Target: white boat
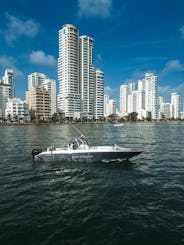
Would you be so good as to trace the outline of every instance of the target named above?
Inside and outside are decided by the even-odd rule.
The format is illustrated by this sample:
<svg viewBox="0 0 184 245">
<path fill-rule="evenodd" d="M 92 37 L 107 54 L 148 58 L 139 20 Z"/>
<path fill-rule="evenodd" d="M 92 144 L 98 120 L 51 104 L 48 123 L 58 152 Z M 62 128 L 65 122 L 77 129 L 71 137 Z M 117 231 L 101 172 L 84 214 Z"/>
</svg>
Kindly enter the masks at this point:
<svg viewBox="0 0 184 245">
<path fill-rule="evenodd" d="M 115 144 L 112 146 L 89 146 L 88 142 L 85 137 L 78 137 L 80 138 L 75 138 L 75 140 L 74 141 L 63 148 L 57 148 L 53 146 L 48 147 L 45 151 L 42 151 L 42 149 L 33 149 L 32 151 L 32 155 L 35 161 L 36 160 L 47 162 L 52 161 L 58 161 L 81 162 L 108 162 L 121 161 L 132 158 L 132 157 L 136 156 L 142 152 L 142 151 L 138 150 L 134 150 L 129 148 L 123 148 Z"/>
<path fill-rule="evenodd" d="M 119 127 L 124 126 L 124 123 L 117 123 L 113 124 L 113 126 Z"/>
</svg>

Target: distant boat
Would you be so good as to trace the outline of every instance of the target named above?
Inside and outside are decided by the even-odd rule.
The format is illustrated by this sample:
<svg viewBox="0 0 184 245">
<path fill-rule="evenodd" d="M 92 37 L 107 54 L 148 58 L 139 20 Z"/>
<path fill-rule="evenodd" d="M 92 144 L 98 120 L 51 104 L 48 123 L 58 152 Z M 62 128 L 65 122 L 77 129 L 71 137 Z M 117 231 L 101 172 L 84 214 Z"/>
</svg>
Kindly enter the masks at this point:
<svg viewBox="0 0 184 245">
<path fill-rule="evenodd" d="M 124 123 L 117 123 L 113 124 L 113 126 L 119 127 L 124 126 Z"/>
<path fill-rule="evenodd" d="M 53 146 L 48 147 L 46 151 L 42 151 L 42 149 L 33 149 L 32 151 L 32 155 L 34 159 L 35 160 L 47 162 L 52 161 L 59 161 L 80 162 L 112 162 L 116 161 L 120 162 L 127 159 L 134 157 L 141 153 L 143 151 L 138 150 L 134 150 L 129 148 L 125 148 L 121 147 L 116 144 L 112 146 L 89 146 L 87 139 L 83 136 L 78 138 L 77 138 L 69 144 L 64 148 L 57 148 Z"/>
</svg>

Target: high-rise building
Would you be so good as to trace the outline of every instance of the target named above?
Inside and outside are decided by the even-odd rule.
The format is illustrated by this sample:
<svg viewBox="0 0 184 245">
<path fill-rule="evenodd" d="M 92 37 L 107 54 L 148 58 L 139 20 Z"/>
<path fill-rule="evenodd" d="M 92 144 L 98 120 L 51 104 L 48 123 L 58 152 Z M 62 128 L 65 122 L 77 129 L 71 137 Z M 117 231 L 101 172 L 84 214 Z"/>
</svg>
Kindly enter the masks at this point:
<svg viewBox="0 0 184 245">
<path fill-rule="evenodd" d="M 135 83 L 131 83 L 126 85 L 121 85 L 120 90 L 120 112 L 122 116 L 126 116 L 129 113 L 133 112 L 137 112 L 138 114 L 138 118 L 141 119 L 151 116 L 151 119 L 157 119 L 158 117 L 158 96 L 157 77 L 152 73 L 146 73 L 145 75 L 145 79 L 141 80 L 138 81 L 138 90 L 135 90 Z"/>
<path fill-rule="evenodd" d="M 131 82 L 133 83 L 131 83 L 123 85 L 120 86 L 120 112 L 123 116 L 127 114 L 128 112 L 128 95 L 130 95 L 131 94 L 134 89 L 135 91 L 135 83 Z"/>
<path fill-rule="evenodd" d="M 7 102 L 9 98 L 14 98 L 14 93 L 13 76 L 13 70 L 11 69 L 6 69 L 4 75 L 0 81 L 0 114 L 1 116 L 5 116 L 6 102 Z"/>
<path fill-rule="evenodd" d="M 110 99 L 109 102 L 109 115 L 116 114 L 116 101 L 112 99 Z"/>
<path fill-rule="evenodd" d="M 137 112 L 138 114 L 139 110 L 139 106 L 138 108 L 139 104 L 139 95 L 138 90 L 134 90 L 133 92 L 132 90 L 132 93 L 128 95 L 128 113 Z"/>
<path fill-rule="evenodd" d="M 100 69 L 96 69 L 95 72 L 95 80 L 94 97 L 94 117 L 95 119 L 99 119 L 104 117 L 104 74 Z"/>
<path fill-rule="evenodd" d="M 57 98 L 56 91 L 56 84 L 55 80 L 47 78 L 47 79 L 44 80 L 41 86 L 47 90 L 48 90 L 50 97 L 51 114 L 52 116 L 55 112 L 56 114 L 57 109 L 56 111 L 56 96 Z"/>
<path fill-rule="evenodd" d="M 94 115 L 94 96 L 95 76 L 93 62 L 93 39 L 87 36 L 80 36 L 79 41 L 79 82 L 80 90 L 81 116 L 82 118 L 93 119 Z"/>
<path fill-rule="evenodd" d="M 91 119 L 96 118 L 103 117 L 103 101 L 102 96 L 105 90 L 100 86 L 104 86 L 104 74 L 99 69 L 95 70 L 93 63 L 93 40 L 91 37 L 84 35 L 79 37 L 79 31 L 74 25 L 70 24 L 65 24 L 59 32 L 59 46 L 58 69 L 59 90 L 58 99 L 58 110 L 64 112 L 66 118 L 82 118 Z"/>
<path fill-rule="evenodd" d="M 109 95 L 105 94 L 104 95 L 104 117 L 107 117 L 109 114 Z"/>
<path fill-rule="evenodd" d="M 147 73 L 146 72 L 144 81 L 145 83 L 145 110 L 149 113 L 151 113 L 151 119 L 158 119 L 158 89 L 157 80 L 157 76 L 156 76 L 152 73 Z"/>
<path fill-rule="evenodd" d="M 172 116 L 175 120 L 176 119 L 180 118 L 181 106 L 180 95 L 176 93 L 172 93 L 171 96 L 171 118 Z"/>
<path fill-rule="evenodd" d="M 171 117 L 171 104 L 170 103 L 166 103 L 162 102 L 161 104 L 160 102 L 160 109 L 159 110 L 160 114 L 159 118 L 160 116 L 160 119 L 170 119 Z"/>
<path fill-rule="evenodd" d="M 74 25 L 70 24 L 65 24 L 59 32 L 59 46 L 58 69 L 59 90 L 58 101 L 58 108 L 65 113 L 65 117 L 70 118 L 80 117 L 80 105 L 79 82 L 79 38 L 78 29 Z"/>
<path fill-rule="evenodd" d="M 126 114 L 128 110 L 128 93 L 129 95 L 128 86 L 126 85 L 121 85 L 120 88 L 120 113 L 122 113 L 122 115 Z"/>
</svg>

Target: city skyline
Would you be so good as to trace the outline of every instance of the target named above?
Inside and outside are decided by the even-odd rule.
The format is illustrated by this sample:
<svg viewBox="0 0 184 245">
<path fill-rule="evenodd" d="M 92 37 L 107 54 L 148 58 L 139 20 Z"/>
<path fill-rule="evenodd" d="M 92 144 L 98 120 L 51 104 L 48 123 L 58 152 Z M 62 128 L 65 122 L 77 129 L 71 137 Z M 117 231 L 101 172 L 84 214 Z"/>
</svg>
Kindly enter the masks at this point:
<svg viewBox="0 0 184 245">
<path fill-rule="evenodd" d="M 165 6 L 165 1 L 156 2 L 151 0 L 140 0 L 138 4 L 131 0 L 124 1 L 102 0 L 94 1 L 96 0 L 61 1 L 53 1 L 49 3 L 45 2 L 43 7 L 43 1 L 18 0 L 13 2 L 9 0 L 1 4 L 0 43 L 0 73 L 2 77 L 6 68 L 14 69 L 15 76 L 14 85 L 17 97 L 24 99 L 27 88 L 27 75 L 33 72 L 40 72 L 57 81 L 58 88 L 57 69 L 58 47 L 58 34 L 59 30 L 64 24 L 69 23 L 74 24 L 80 31 L 80 35 L 88 35 L 94 39 L 95 54 L 94 55 L 94 65 L 104 71 L 105 77 L 105 92 L 109 94 L 111 98 L 118 99 L 120 85 L 128 83 L 132 81 L 136 82 L 143 77 L 146 72 L 153 72 L 158 76 L 159 94 L 169 101 L 171 92 L 179 92 L 183 98 L 184 90 L 184 60 L 183 56 L 184 40 L 184 18 L 183 14 L 184 2 L 169 0 Z"/>
</svg>

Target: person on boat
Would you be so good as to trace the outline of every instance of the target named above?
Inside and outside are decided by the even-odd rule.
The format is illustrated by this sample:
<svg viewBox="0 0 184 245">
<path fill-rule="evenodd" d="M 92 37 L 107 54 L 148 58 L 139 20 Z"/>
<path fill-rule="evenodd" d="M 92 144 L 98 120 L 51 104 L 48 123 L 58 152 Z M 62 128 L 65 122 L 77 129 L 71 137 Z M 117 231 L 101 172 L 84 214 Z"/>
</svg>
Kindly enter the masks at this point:
<svg viewBox="0 0 184 245">
<path fill-rule="evenodd" d="M 73 142 L 72 145 L 72 149 L 74 149 L 74 150 L 78 148 L 77 144 L 75 143 L 77 142 Z"/>
<path fill-rule="evenodd" d="M 83 141 L 84 142 L 88 145 L 89 145 L 87 139 L 86 138 L 82 133 L 80 137 Z"/>
<path fill-rule="evenodd" d="M 68 149 L 71 150 L 73 149 L 73 143 L 72 143 L 68 145 Z"/>
</svg>

